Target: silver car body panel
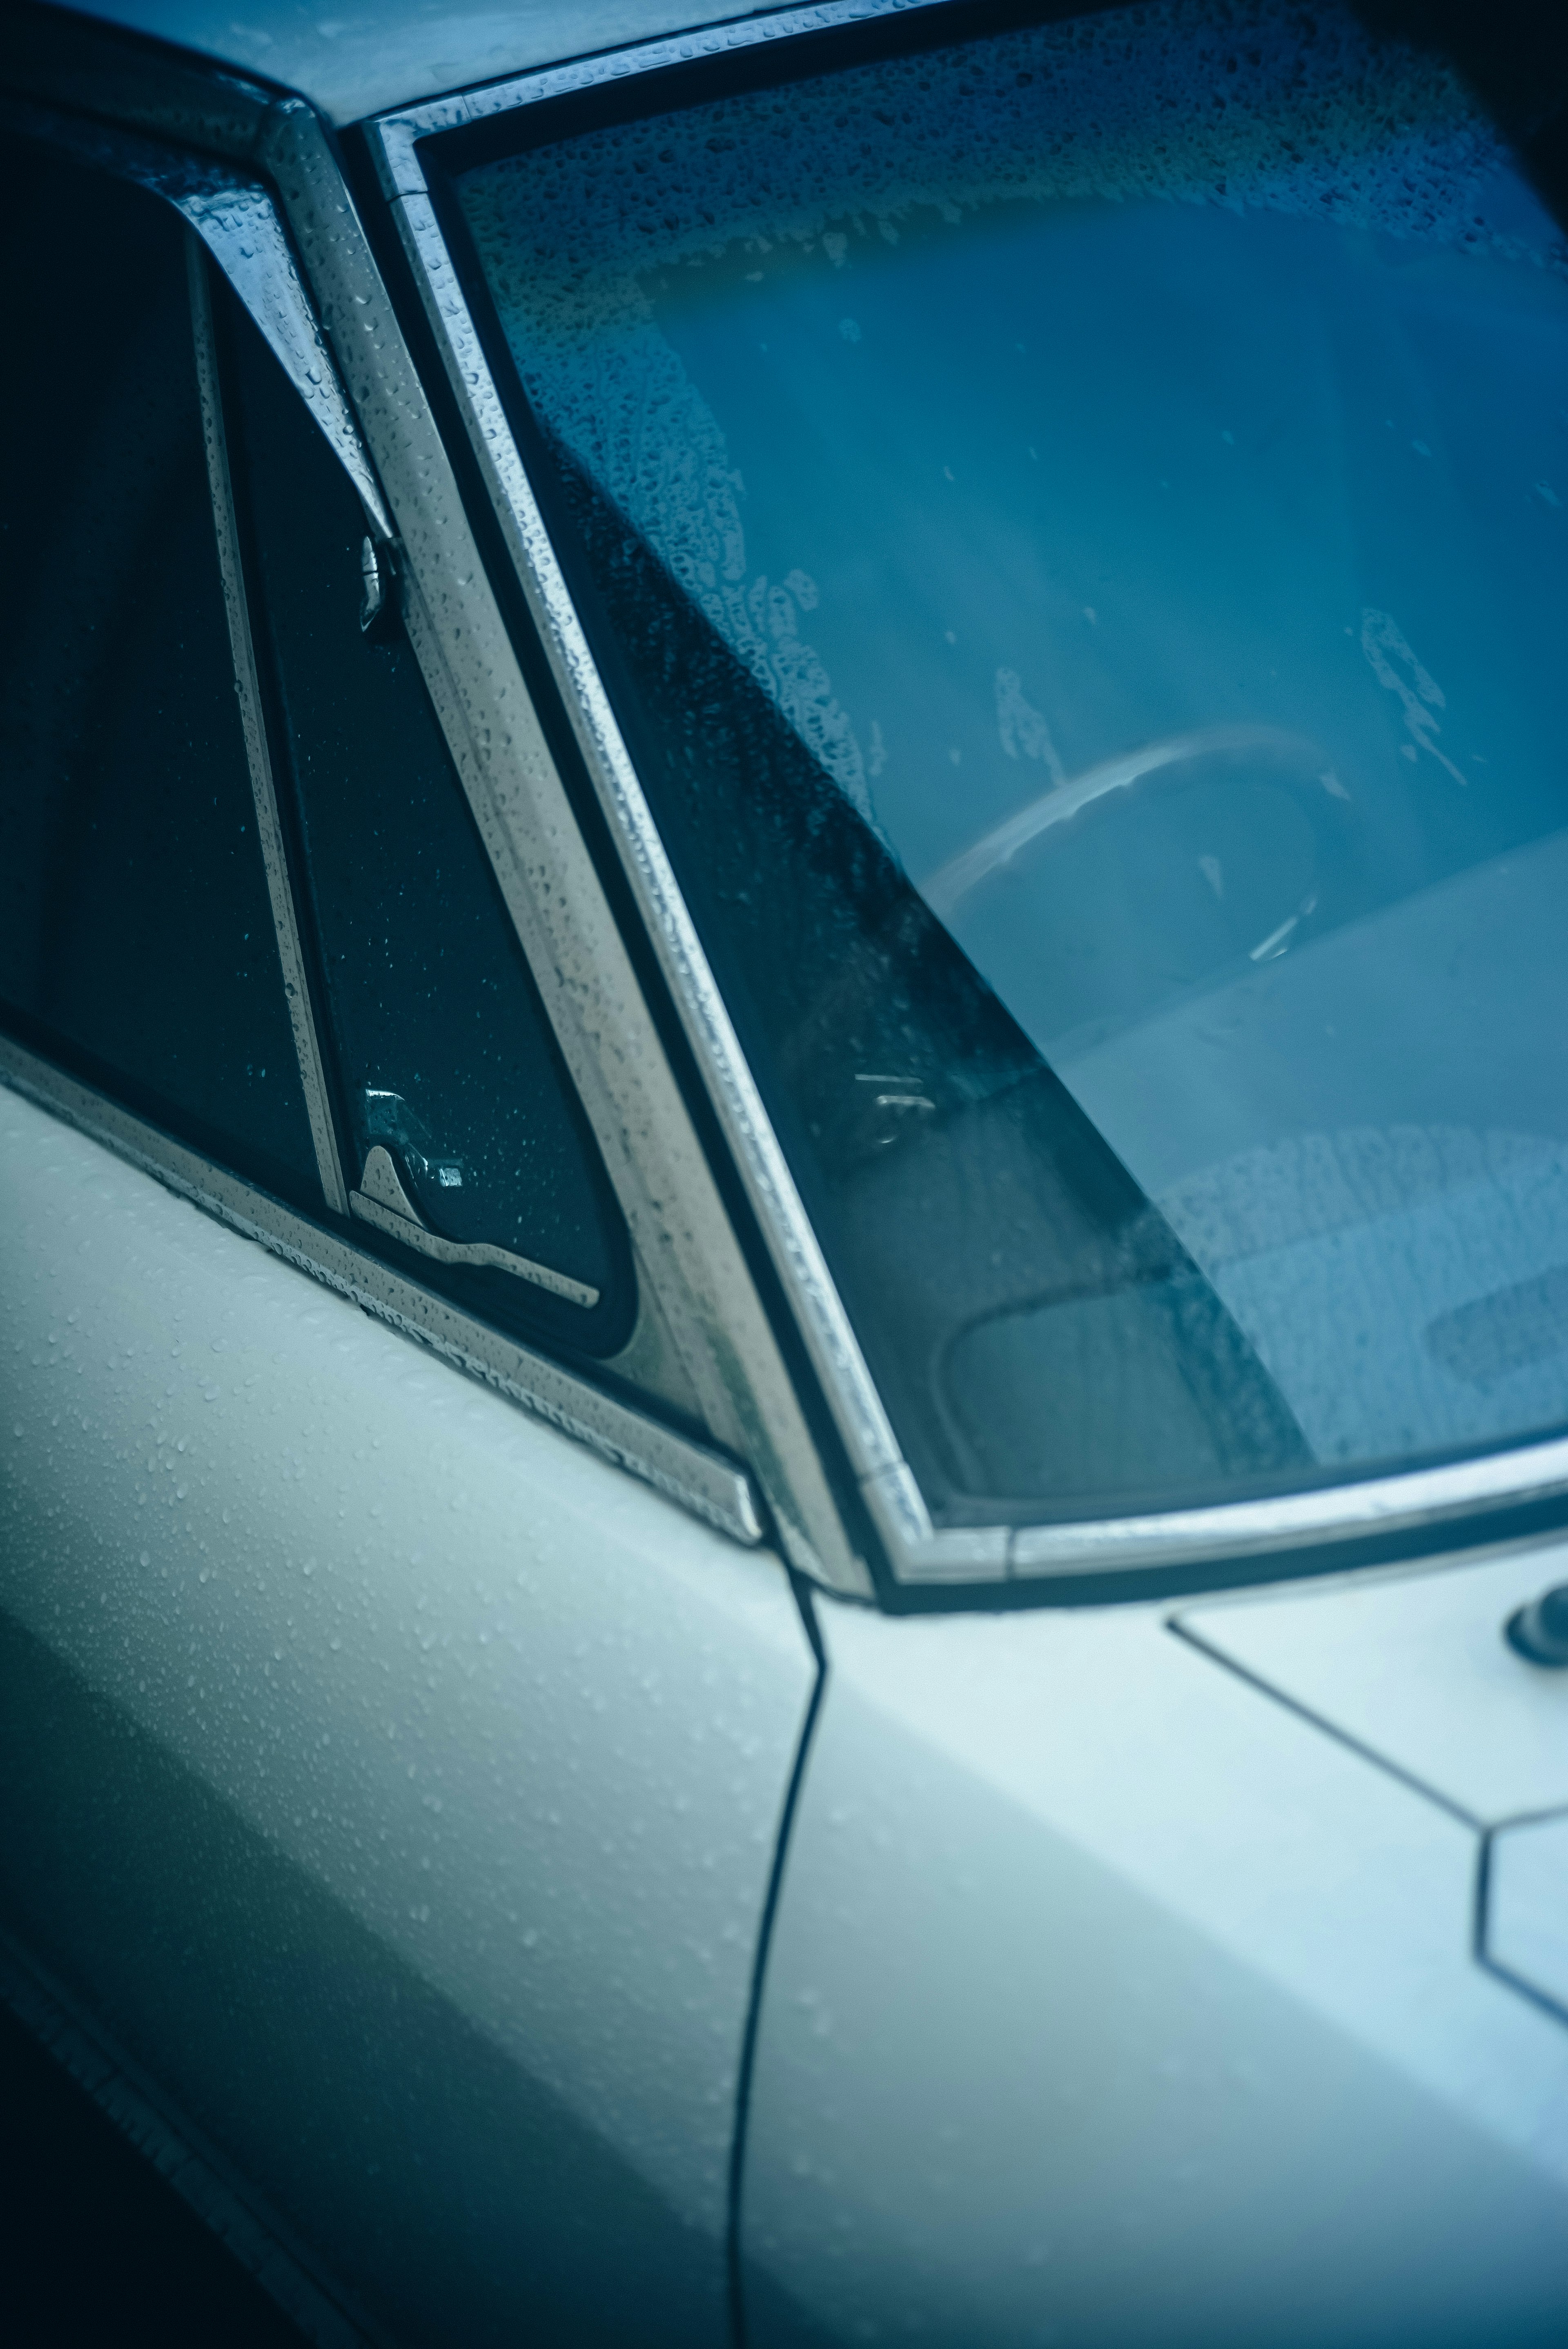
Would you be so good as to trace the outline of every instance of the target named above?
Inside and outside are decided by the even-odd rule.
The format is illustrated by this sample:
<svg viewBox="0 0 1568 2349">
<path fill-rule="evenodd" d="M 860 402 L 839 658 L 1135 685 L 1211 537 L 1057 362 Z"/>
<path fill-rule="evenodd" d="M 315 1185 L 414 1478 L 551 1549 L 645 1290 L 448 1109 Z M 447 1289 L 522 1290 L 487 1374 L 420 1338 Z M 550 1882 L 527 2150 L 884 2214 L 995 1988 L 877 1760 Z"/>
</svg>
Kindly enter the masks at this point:
<svg viewBox="0 0 1568 2349">
<path fill-rule="evenodd" d="M 763 1538 L 758 1497 L 743 1468 L 467 1314 L 380 1258 L 369 1257 L 11 1041 L 0 1036 L 0 1087 L 7 1087 L 105 1146 L 175 1193 L 552 1427 L 641 1479 L 701 1520 L 748 1547 Z"/>
<path fill-rule="evenodd" d="M 774 1846 L 816 1669 L 784 1568 L 770 1552 L 743 1549 L 443 1363 L 12 1090 L 0 1094 L 5 1497 L 0 1609 L 6 1655 L 7 1899 L 45 1962 L 83 1987 L 149 2067 L 364 2296 L 434 2339 L 577 2338 L 613 2329 L 623 2294 L 672 2345 L 725 2340 L 728 2160 L 745 2025 Z M 584 2196 L 624 2238 L 614 2273 L 583 2245 Z M 95 1736 L 113 1741 L 117 1767 L 92 1766 Z"/>
<path fill-rule="evenodd" d="M 1568 2032 L 1474 1961 L 1484 1840 L 1475 1824 L 1181 1639 L 1153 1605 L 901 1620 L 819 1604 L 829 1679 L 790 1832 L 758 2033 L 741 2205 L 748 2335 L 756 2349 L 913 2333 L 937 2349 L 1067 2339 L 1092 2349 L 1157 2341 L 1178 2349 L 1320 2349 L 1323 2342 L 1546 2344 L 1560 2338 L 1568 2230 Z M 1498 1576 L 1533 1589 L 1563 1568 L 1541 1552 L 1417 1568 L 1223 1609 L 1227 1625 L 1318 1604 L 1326 1611 L 1439 1592 L 1449 1623 L 1451 1671 L 1532 1669 L 1501 1650 Z"/>
<path fill-rule="evenodd" d="M 170 2187 L 318 2349 L 358 2349 L 379 2336 L 362 2309 L 347 2309 L 340 2291 L 320 2274 L 316 2259 L 274 2209 L 260 2207 L 254 2190 L 184 2116 L 173 2120 L 161 2085 L 105 2033 L 100 2020 L 9 1937 L 0 1932 L 0 2004 L 38 2042 L 160 2173 Z"/>
<path fill-rule="evenodd" d="M 1522 1659 L 1501 1635 L 1508 1618 L 1550 1586 L 1568 1582 L 1568 1547 L 1561 1541 L 1475 1556 L 1452 1571 L 1365 1577 L 1188 1606 L 1176 1620 L 1184 1636 L 1439 1801 L 1476 1829 L 1493 1828 L 1516 1816 L 1568 1808 L 1568 1671 L 1542 1668 Z"/>
</svg>

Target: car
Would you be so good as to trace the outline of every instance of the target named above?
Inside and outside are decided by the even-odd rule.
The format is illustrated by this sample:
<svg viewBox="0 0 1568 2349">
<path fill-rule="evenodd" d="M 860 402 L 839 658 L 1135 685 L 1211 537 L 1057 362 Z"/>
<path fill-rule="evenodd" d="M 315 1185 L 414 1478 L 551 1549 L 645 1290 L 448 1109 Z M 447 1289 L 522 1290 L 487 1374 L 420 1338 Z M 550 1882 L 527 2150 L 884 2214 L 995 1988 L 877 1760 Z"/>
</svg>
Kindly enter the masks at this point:
<svg viewBox="0 0 1568 2349">
<path fill-rule="evenodd" d="M 1562 637 L 1568 613 L 1564 53 L 1544 16 L 1368 0 L 1153 0 L 1086 9 L 839 0 L 708 20 L 697 0 L 328 12 L 98 0 L 90 14 L 8 5 L 0 62 L 9 347 L 0 669 L 1 1977 L 6 1998 L 316 2343 L 740 2344 L 1414 2349 L 1559 2342 L 1568 2315 L 1568 1099 Z"/>
</svg>

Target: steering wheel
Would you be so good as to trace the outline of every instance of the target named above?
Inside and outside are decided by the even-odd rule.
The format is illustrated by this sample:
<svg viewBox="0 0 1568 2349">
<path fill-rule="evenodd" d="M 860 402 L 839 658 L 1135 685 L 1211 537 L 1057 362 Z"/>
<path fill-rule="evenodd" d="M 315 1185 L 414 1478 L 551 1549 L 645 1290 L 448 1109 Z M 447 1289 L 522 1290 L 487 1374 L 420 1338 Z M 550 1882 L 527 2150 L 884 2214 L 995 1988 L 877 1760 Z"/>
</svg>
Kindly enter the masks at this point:
<svg viewBox="0 0 1568 2349">
<path fill-rule="evenodd" d="M 1273 728 L 1237 725 L 1212 728 L 1169 737 L 1099 764 L 1043 793 L 938 867 L 918 887 L 929 908 L 949 927 L 962 905 L 978 886 L 1048 833 L 1068 824 L 1092 805 L 1115 794 L 1136 792 L 1156 780 L 1177 781 L 1197 760 L 1253 752 L 1268 758 L 1275 779 L 1302 805 L 1316 837 L 1343 870 L 1347 849 L 1359 864 L 1360 828 L 1354 821 L 1349 793 L 1330 769 L 1319 746 L 1304 737 Z M 1299 921 L 1315 910 L 1319 895 L 1315 887 L 1280 926 L 1251 950 L 1252 959 L 1263 961 L 1282 949 Z"/>
</svg>

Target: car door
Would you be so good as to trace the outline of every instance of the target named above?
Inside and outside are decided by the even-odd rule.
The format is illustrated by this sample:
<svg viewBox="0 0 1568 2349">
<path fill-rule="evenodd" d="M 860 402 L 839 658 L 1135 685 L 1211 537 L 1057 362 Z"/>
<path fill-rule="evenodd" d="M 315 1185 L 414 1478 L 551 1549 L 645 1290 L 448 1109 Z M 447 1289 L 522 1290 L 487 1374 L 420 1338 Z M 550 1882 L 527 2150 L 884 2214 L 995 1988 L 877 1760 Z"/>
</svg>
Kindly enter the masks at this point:
<svg viewBox="0 0 1568 2349">
<path fill-rule="evenodd" d="M 16 469 L 5 588 L 0 957 L 5 1460 L 0 1568 L 0 1915 L 15 1964 L 147 2086 L 274 2284 L 319 2337 L 717 2341 L 726 2335 L 729 2163 L 746 2019 L 775 1842 L 815 1672 L 786 1574 L 661 1308 L 599 1101 L 586 1104 L 497 866 L 399 615 L 399 554 L 322 418 L 324 349 L 291 371 L 165 197 L 84 161 L 82 138 L 6 141 L 8 280 L 28 319 L 27 365 L 12 372 L 6 444 Z"/>
</svg>

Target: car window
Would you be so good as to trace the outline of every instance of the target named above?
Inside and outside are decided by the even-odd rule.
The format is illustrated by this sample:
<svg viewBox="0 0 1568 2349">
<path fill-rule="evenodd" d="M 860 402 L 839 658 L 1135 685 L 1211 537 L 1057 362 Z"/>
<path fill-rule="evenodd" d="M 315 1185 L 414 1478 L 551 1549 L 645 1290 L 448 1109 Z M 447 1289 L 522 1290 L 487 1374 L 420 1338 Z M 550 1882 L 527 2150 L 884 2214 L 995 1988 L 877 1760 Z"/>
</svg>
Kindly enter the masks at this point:
<svg viewBox="0 0 1568 2349">
<path fill-rule="evenodd" d="M 1278 1489 L 1501 1443 L 1568 1419 L 1568 1047 L 1561 650 L 1568 620 L 1568 263 L 1562 232 L 1442 55 L 1372 39 L 1349 11 L 1195 2 L 1053 23 L 730 95 L 575 132 L 467 132 L 447 205 L 526 453 L 685 892 L 898 1433 L 939 1516 L 1095 1514 Z"/>
<path fill-rule="evenodd" d="M 314 916 L 352 1206 L 366 1244 L 387 1247 L 483 1318 L 603 1355 L 624 1342 L 634 1307 L 628 1247 L 610 1187 L 397 616 L 394 556 L 368 549 L 365 517 L 351 483 L 249 318 L 225 291 L 217 305 L 225 349 L 226 414 L 237 495 L 258 581 L 253 616 L 275 692 L 278 764 L 289 766 L 296 864 Z"/>
<path fill-rule="evenodd" d="M 319 1206 L 320 1193 L 255 825 L 205 468 L 181 224 L 156 199 L 18 143 L 0 153 L 0 231 L 11 331 L 0 398 L 5 483 L 0 533 L 0 1003 L 14 1032 L 184 1139 L 284 1195 Z"/>
</svg>

